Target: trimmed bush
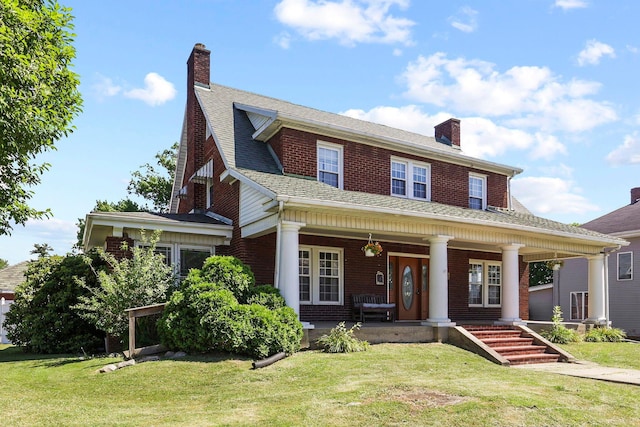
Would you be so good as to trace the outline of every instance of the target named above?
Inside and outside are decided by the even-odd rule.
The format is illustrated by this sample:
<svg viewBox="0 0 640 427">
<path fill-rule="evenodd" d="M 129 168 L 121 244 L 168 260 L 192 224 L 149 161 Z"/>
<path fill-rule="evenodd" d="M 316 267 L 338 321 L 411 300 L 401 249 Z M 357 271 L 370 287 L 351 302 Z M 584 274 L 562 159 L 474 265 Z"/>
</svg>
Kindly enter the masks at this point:
<svg viewBox="0 0 640 427">
<path fill-rule="evenodd" d="M 246 279 L 253 280 L 253 274 L 246 275 L 244 264 L 228 259 L 232 257 L 212 257 L 206 261 L 202 271 L 193 269 L 178 291 L 174 292 L 164 311 L 163 316 L 159 323 L 159 332 L 162 342 L 169 348 L 195 352 L 224 351 L 246 355 L 259 359 L 281 352 L 292 353 L 299 350 L 303 332 L 302 327 L 293 309 L 284 305 L 284 300 L 277 289 L 267 285 L 256 287 L 252 285 L 244 288 L 247 283 Z M 242 292 L 235 292 L 227 287 L 237 283 L 243 288 Z M 222 283 L 205 281 L 205 277 L 209 278 L 218 276 L 223 278 Z M 238 295 L 242 295 L 249 304 L 239 303 Z M 208 265 L 207 273 L 202 273 Z M 242 267 L 242 271 L 235 267 Z M 223 258 L 221 261 L 214 258 Z"/>
<path fill-rule="evenodd" d="M 593 328 L 587 332 L 584 337 L 584 341 L 591 342 L 620 342 L 626 339 L 626 333 L 622 330 L 618 328 Z"/>
<path fill-rule="evenodd" d="M 250 268 L 236 258 L 231 256 L 212 256 L 206 260 L 201 270 L 195 269 L 191 270 L 188 277 L 191 279 L 190 283 L 213 283 L 232 292 L 236 298 L 240 303 L 246 303 L 252 289 L 255 285 L 255 278 Z"/>
</svg>

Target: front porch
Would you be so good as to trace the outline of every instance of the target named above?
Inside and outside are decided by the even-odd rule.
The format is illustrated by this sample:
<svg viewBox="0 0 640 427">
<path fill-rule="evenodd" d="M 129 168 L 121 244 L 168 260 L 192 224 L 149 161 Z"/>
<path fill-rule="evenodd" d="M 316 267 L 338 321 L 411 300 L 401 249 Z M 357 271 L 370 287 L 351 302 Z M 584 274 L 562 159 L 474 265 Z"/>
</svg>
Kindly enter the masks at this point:
<svg viewBox="0 0 640 427">
<path fill-rule="evenodd" d="M 418 322 L 362 322 L 360 329 L 355 332 L 355 336 L 372 344 L 391 343 L 417 343 L 444 342 L 465 349 L 503 366 L 522 364 L 558 362 L 574 362 L 575 358 L 525 325 L 505 325 L 489 324 L 485 321 L 465 322 L 464 326 L 434 326 Z M 302 344 L 302 348 L 317 349 L 316 341 L 322 336 L 329 333 L 337 324 L 333 322 L 315 322 L 315 329 L 305 329 Z M 356 322 L 345 322 L 346 328 L 351 328 Z"/>
</svg>

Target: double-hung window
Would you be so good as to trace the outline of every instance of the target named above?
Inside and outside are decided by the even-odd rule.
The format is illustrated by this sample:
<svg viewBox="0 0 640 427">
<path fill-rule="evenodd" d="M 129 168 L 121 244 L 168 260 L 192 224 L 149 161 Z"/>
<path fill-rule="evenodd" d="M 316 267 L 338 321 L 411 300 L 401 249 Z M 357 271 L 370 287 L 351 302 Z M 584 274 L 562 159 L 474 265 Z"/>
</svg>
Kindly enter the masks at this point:
<svg viewBox="0 0 640 427">
<path fill-rule="evenodd" d="M 588 292 L 570 292 L 570 320 L 583 320 L 587 318 L 588 314 Z"/>
<path fill-rule="evenodd" d="M 391 159 L 391 194 L 395 196 L 424 200 L 430 200 L 430 165 L 401 159 Z"/>
<path fill-rule="evenodd" d="M 317 149 L 317 180 L 337 188 L 343 189 L 343 147 L 340 145 L 323 142 L 318 142 Z"/>
<path fill-rule="evenodd" d="M 486 176 L 482 175 L 474 174 L 469 174 L 469 207 L 472 209 L 484 210 L 487 206 Z"/>
<path fill-rule="evenodd" d="M 176 273 L 182 278 L 186 277 L 192 268 L 198 269 L 202 268 L 205 260 L 213 254 L 211 247 L 189 246 L 175 243 L 173 244 L 157 244 L 155 248 L 154 253 L 162 255 L 167 265 L 173 265 Z M 141 243 L 137 245 L 141 247 L 147 247 L 150 245 Z"/>
<path fill-rule="evenodd" d="M 342 304 L 344 291 L 342 262 L 343 258 L 342 249 L 318 247 L 299 247 L 299 293 L 300 303 L 305 304 L 323 305 Z"/>
<path fill-rule="evenodd" d="M 617 254 L 617 262 L 618 266 L 617 271 L 617 281 L 632 280 L 633 278 L 633 252 L 622 252 Z"/>
<path fill-rule="evenodd" d="M 501 263 L 493 261 L 485 261 L 471 260 L 469 263 L 469 296 L 468 303 L 470 307 L 501 307 L 502 272 Z"/>
</svg>

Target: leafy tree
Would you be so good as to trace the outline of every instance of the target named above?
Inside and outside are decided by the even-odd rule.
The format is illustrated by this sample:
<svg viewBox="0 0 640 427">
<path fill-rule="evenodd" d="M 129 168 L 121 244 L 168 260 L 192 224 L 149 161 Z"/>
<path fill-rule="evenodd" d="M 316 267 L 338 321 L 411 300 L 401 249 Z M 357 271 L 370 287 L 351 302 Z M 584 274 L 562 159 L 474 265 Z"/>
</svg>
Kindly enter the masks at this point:
<svg viewBox="0 0 640 427">
<path fill-rule="evenodd" d="M 96 285 L 95 277 L 83 257 L 77 255 L 43 257 L 29 263 L 25 276 L 25 281 L 16 288 L 15 300 L 6 316 L 5 326 L 8 338 L 16 345 L 23 346 L 26 351 L 38 353 L 80 353 L 83 349 L 88 352 L 95 350 L 103 346 L 103 334 L 90 324 L 78 316 L 71 307 L 77 303 L 79 297 L 88 293 L 88 289 Z M 85 278 L 85 287 L 81 286 L 78 281 L 79 276 Z"/>
<path fill-rule="evenodd" d="M 152 202 L 154 210 L 158 212 L 167 212 L 171 198 L 173 182 L 175 175 L 177 152 L 179 145 L 177 142 L 172 145 L 170 149 L 166 149 L 156 154 L 157 164 L 160 168 L 148 163 L 141 166 L 144 170 L 140 170 L 132 172 L 132 178 L 129 183 L 128 188 L 129 194 L 135 194 L 144 198 Z"/>
<path fill-rule="evenodd" d="M 553 283 L 553 271 L 547 267 L 546 262 L 533 262 L 529 264 L 529 286 L 533 286 L 546 284 Z"/>
<path fill-rule="evenodd" d="M 34 244 L 34 249 L 29 252 L 32 254 L 38 255 L 39 258 L 48 257 L 53 250 L 53 248 L 47 243 L 39 244 L 35 243 L 37 244 Z"/>
<path fill-rule="evenodd" d="M 111 254 L 101 249 L 96 250 L 100 259 L 109 266 L 109 271 L 101 270 L 97 271 L 98 286 L 94 287 L 90 286 L 85 287 L 90 293 L 79 297 L 79 303 L 73 307 L 80 316 L 100 330 L 112 335 L 117 336 L 124 340 L 128 329 L 128 316 L 125 310 L 130 308 L 149 305 L 166 301 L 170 290 L 176 282 L 172 267 L 165 264 L 165 258 L 160 254 L 155 253 L 155 246 L 160 237 L 157 231 L 152 236 L 147 247 L 132 247 L 132 259 L 125 258 L 118 260 Z"/>
<path fill-rule="evenodd" d="M 9 264 L 9 262 L 5 259 L 0 258 L 0 270 L 6 268 Z"/>
<path fill-rule="evenodd" d="M 13 222 L 24 225 L 29 218 L 41 218 L 50 216 L 50 210 L 36 210 L 27 204 L 33 195 L 31 187 L 40 183 L 42 174 L 49 168 L 50 164 L 34 162 L 37 155 L 55 148 L 54 142 L 72 131 L 71 121 L 81 110 L 81 97 L 77 88 L 79 84 L 78 75 L 71 71 L 71 62 L 75 56 L 75 50 L 72 45 L 73 39 L 70 9 L 61 7 L 55 0 L 0 0 L 0 234 L 10 234 Z"/>
</svg>

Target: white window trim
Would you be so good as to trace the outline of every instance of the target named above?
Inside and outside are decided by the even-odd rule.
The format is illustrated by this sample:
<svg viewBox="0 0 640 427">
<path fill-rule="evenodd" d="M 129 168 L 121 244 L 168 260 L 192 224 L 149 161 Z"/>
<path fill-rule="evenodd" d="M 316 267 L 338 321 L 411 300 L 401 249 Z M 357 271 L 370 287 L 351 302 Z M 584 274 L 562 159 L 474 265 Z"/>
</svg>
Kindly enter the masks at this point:
<svg viewBox="0 0 640 427">
<path fill-rule="evenodd" d="M 316 162 L 317 175 L 317 179 L 320 183 L 320 173 L 319 154 L 320 148 L 336 151 L 338 152 L 338 188 L 343 190 L 344 174 L 344 147 L 341 145 L 318 140 L 317 143 L 316 153 L 317 157 Z"/>
<path fill-rule="evenodd" d="M 180 253 L 181 249 L 205 251 L 209 251 L 211 256 L 215 255 L 215 247 L 211 246 L 201 245 L 184 244 L 176 243 L 163 243 L 159 242 L 156 244 L 156 248 L 170 248 L 171 258 L 171 263 L 175 274 L 180 277 L 180 270 L 181 258 Z M 140 240 L 134 243 L 138 247 L 147 247 L 150 245 L 147 243 L 143 244 Z"/>
<path fill-rule="evenodd" d="M 616 271 L 616 277 L 617 281 L 632 281 L 633 279 L 633 253 L 632 251 L 629 251 L 625 252 L 621 252 L 617 253 L 616 262 L 617 260 Z M 625 254 L 629 254 L 631 258 L 630 261 L 631 273 L 630 278 L 620 278 L 620 256 L 623 255 L 627 255 Z"/>
<path fill-rule="evenodd" d="M 211 195 L 212 194 L 213 180 L 208 178 L 206 181 L 205 192 L 206 190 L 206 207 L 208 208 L 213 207 L 213 201 Z"/>
<path fill-rule="evenodd" d="M 482 193 L 482 210 L 486 210 L 487 208 L 487 176 L 485 175 L 474 173 L 469 173 L 469 179 L 474 178 L 482 180 L 483 184 Z M 469 198 L 471 198 L 471 190 L 469 186 L 468 197 Z M 469 206 L 470 208 L 470 203 Z"/>
<path fill-rule="evenodd" d="M 425 201 L 431 201 L 431 165 L 428 163 L 413 161 L 397 157 L 391 157 L 390 164 L 390 195 L 397 197 Z M 393 194 L 393 178 L 392 173 L 393 163 L 403 163 L 406 167 L 406 180 L 405 178 L 406 186 L 406 195 Z M 413 171 L 414 167 L 426 168 L 426 198 L 416 197 L 414 196 L 413 185 L 414 184 L 413 177 Z"/>
<path fill-rule="evenodd" d="M 502 306 L 503 294 L 503 289 L 504 272 L 502 262 L 498 261 L 494 261 L 473 259 L 469 259 L 468 264 L 480 264 L 483 266 L 482 271 L 482 304 L 472 304 L 468 303 L 468 307 L 493 308 L 499 308 Z M 500 285 L 490 284 L 488 281 L 488 274 L 489 266 L 500 266 Z M 489 304 L 489 286 L 500 286 L 500 304 Z M 467 283 L 467 289 L 469 284 Z"/>
<path fill-rule="evenodd" d="M 300 301 L 301 305 L 344 305 L 344 252 L 342 248 L 318 246 L 308 246 L 299 246 L 299 250 L 305 250 L 310 252 L 310 293 L 311 301 Z M 339 280 L 338 301 L 320 301 L 319 294 L 319 252 L 330 252 L 337 253 L 339 261 Z"/>
<path fill-rule="evenodd" d="M 588 294 L 588 292 L 586 291 L 572 291 L 574 292 L 570 292 L 569 311 L 570 320 L 575 320 L 580 321 L 584 320 L 588 318 L 588 314 L 585 310 L 585 298 Z M 573 299 L 574 294 L 582 294 L 580 299 L 581 307 L 581 312 L 583 316 L 582 318 L 574 318 L 573 315 L 572 307 Z"/>
</svg>

